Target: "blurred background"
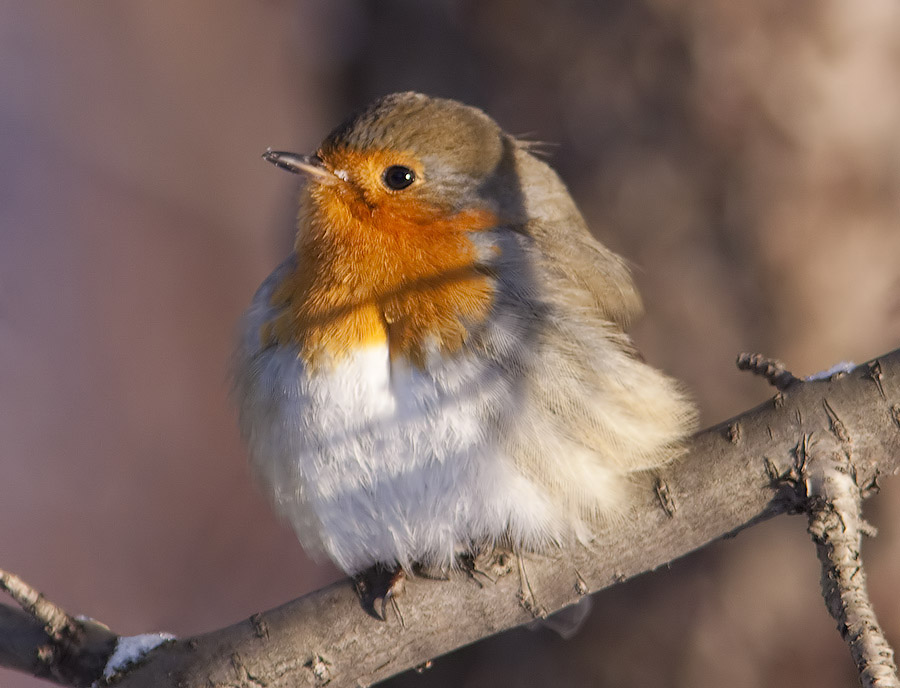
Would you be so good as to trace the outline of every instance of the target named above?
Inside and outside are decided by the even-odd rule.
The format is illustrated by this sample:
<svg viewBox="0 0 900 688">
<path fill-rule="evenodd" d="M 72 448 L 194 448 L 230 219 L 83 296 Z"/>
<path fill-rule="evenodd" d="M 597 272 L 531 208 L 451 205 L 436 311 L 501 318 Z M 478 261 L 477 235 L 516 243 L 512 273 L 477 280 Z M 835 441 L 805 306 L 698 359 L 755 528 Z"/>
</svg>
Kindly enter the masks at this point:
<svg viewBox="0 0 900 688">
<path fill-rule="evenodd" d="M 754 350 L 783 359 L 796 374 L 811 374 L 841 360 L 863 361 L 900 345 L 900 12 L 896 0 L 736 3 L 723 0 L 468 0 L 351 2 L 347 0 L 137 0 L 123 3 L 0 1 L 0 566 L 18 573 L 72 612 L 91 615 L 124 634 L 164 630 L 185 636 L 229 624 L 321 586 L 339 574 L 309 561 L 251 483 L 228 396 L 227 367 L 237 320 L 259 282 L 290 250 L 297 180 L 259 159 L 266 146 L 309 152 L 352 109 L 388 91 L 415 89 L 480 105 L 512 133 L 552 143 L 550 160 L 567 182 L 598 238 L 633 262 L 648 312 L 633 332 L 647 359 L 688 383 L 708 425 L 749 408 L 772 394 L 763 382 L 734 368 L 737 353 Z M 843 686 L 856 684 L 851 660 L 819 598 L 818 567 L 802 518 L 781 518 L 599 595 L 582 634 L 567 642 L 548 631 L 515 631 L 439 660 L 426 674 L 402 676 L 394 686 Z M 900 646 L 900 481 L 889 480 L 866 508 L 881 534 L 865 546 L 871 591 L 890 640 Z M 23 688 L 44 683 L 0 670 L 0 686 Z"/>
</svg>

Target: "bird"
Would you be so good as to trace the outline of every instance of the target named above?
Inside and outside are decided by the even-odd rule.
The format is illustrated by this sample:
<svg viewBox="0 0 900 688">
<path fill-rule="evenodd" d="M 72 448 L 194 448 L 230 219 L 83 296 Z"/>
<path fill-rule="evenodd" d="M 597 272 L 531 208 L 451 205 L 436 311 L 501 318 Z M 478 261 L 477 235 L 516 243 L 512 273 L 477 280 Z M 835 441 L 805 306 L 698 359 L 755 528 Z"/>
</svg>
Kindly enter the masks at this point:
<svg viewBox="0 0 900 688">
<path fill-rule="evenodd" d="M 260 286 L 242 321 L 233 369 L 240 428 L 255 476 L 309 553 L 324 554 L 350 576 L 380 568 L 404 574 L 420 566 L 447 572 L 469 553 L 501 547 L 523 552 L 547 552 L 576 541 L 588 541 L 598 522 L 628 517 L 639 476 L 679 458 L 696 423 L 695 407 L 681 384 L 643 361 L 625 330 L 643 308 L 626 261 L 595 240 L 561 178 L 534 152 L 534 146 L 507 133 L 482 110 L 452 100 L 406 91 L 383 96 L 354 113 L 328 135 L 314 155 L 267 150 L 263 157 L 278 167 L 303 175 L 294 249 Z"/>
</svg>

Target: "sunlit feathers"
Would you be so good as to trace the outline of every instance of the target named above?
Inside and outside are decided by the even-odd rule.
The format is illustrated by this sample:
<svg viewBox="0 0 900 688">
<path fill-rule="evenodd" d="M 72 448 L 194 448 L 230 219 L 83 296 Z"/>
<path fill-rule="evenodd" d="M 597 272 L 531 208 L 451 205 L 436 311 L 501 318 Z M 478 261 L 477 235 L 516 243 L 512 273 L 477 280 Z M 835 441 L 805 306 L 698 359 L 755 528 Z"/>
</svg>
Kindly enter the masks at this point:
<svg viewBox="0 0 900 688">
<path fill-rule="evenodd" d="M 426 179 L 420 163 L 408 154 L 388 151 L 362 152 L 348 150 L 330 150 L 321 155 L 336 177 L 330 182 L 311 181 L 307 206 L 299 219 L 300 227 L 296 243 L 297 269 L 277 287 L 271 303 L 281 309 L 281 315 L 264 329 L 261 336 L 281 345 L 296 344 L 309 364 L 318 364 L 324 359 L 339 360 L 358 347 L 388 342 L 392 357 L 402 356 L 420 365 L 429 349 L 451 354 L 461 348 L 469 329 L 487 318 L 492 299 L 491 280 L 479 266 L 477 252 L 467 234 L 496 226 L 497 219 L 488 209 L 453 210 L 418 201 L 401 192 L 392 192 L 381 183 L 383 169 L 401 163 L 417 171 L 417 182 Z"/>
</svg>

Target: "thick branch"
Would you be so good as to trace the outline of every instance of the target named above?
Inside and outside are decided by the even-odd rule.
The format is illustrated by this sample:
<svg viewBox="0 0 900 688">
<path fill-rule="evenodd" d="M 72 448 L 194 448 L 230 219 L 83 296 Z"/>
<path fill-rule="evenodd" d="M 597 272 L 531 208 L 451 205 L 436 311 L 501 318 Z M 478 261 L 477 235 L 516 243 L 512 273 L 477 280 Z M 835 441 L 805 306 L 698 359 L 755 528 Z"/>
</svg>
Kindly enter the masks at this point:
<svg viewBox="0 0 900 688">
<path fill-rule="evenodd" d="M 461 575 L 446 581 L 411 579 L 402 600 L 405 627 L 392 618 L 386 624 L 363 614 L 350 581 L 341 582 L 230 627 L 163 646 L 152 652 L 144 664 L 126 673 L 116 685 L 125 687 L 200 686 L 350 686 L 371 684 L 484 637 L 533 619 L 526 607 L 551 612 L 578 601 L 581 596 L 669 562 L 705 544 L 778 513 L 799 511 L 797 492 L 785 488 L 784 475 L 798 470 L 798 443 L 809 434 L 846 434 L 853 440 L 853 468 L 859 485 L 874 485 L 878 476 L 895 472 L 900 466 L 900 349 L 879 359 L 876 376 L 870 363 L 836 379 L 788 384 L 774 399 L 738 417 L 704 431 L 692 439 L 689 456 L 646 482 L 629 517 L 603 526 L 589 548 L 578 546 L 547 556 L 528 556 L 524 562 L 534 599 L 522 604 L 516 571 L 483 585 Z"/>
</svg>

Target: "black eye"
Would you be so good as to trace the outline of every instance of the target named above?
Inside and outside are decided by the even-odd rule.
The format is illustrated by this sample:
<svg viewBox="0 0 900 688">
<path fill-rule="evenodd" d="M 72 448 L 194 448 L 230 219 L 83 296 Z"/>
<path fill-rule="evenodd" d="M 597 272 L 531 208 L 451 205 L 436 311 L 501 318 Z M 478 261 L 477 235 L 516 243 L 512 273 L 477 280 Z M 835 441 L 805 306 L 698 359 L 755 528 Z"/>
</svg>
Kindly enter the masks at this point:
<svg viewBox="0 0 900 688">
<path fill-rule="evenodd" d="M 401 190 L 407 188 L 415 181 L 416 177 L 414 171 L 407 167 L 400 165 L 394 165 L 387 168 L 383 174 L 383 181 L 388 188 L 394 190 Z"/>
</svg>

